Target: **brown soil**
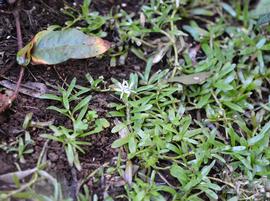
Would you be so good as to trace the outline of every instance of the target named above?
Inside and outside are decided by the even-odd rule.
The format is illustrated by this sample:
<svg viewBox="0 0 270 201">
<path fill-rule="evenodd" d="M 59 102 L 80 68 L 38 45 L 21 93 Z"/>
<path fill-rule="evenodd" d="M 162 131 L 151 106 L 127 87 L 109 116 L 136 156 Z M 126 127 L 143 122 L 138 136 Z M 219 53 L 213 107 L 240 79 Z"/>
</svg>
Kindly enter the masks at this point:
<svg viewBox="0 0 270 201">
<path fill-rule="evenodd" d="M 109 67 L 110 58 L 106 55 L 99 59 L 75 60 L 66 62 L 60 65 L 52 66 L 29 66 L 24 77 L 23 82 L 30 81 L 46 83 L 62 86 L 65 81 L 69 82 L 73 77 L 77 78 L 79 84 L 86 85 L 85 73 L 89 73 L 95 78 L 102 76 L 108 81 L 113 77 L 119 79 L 127 78 L 130 73 L 143 69 L 144 63 L 130 55 L 125 66 Z M 22 126 L 25 116 L 32 111 L 33 115 L 33 120 L 43 122 L 53 120 L 56 125 L 66 125 L 66 119 L 53 112 L 45 109 L 50 105 L 56 104 L 53 102 L 43 100 L 20 94 L 10 109 L 4 113 L 0 115 L 0 143 L 6 142 L 10 143 L 23 133 Z M 32 0 L 23 2 L 21 13 L 21 19 L 23 39 L 25 44 L 39 31 L 44 29 L 49 25 L 57 24 L 62 26 L 67 18 L 60 12 L 60 8 L 63 7 L 63 1 L 55 0 Z M 19 73 L 19 66 L 15 63 L 17 48 L 16 30 L 14 20 L 12 15 L 0 13 L 0 80 L 8 78 L 8 79 L 16 81 Z M 112 163 L 117 154 L 116 150 L 111 149 L 111 143 L 119 136 L 111 134 L 110 128 L 100 134 L 94 135 L 87 139 L 93 145 L 85 147 L 86 154 L 80 155 L 80 160 L 82 164 L 83 170 L 76 175 L 78 180 L 84 178 L 90 173 L 97 168 L 108 162 Z M 8 154 L 0 148 L 0 175 L 6 173 L 16 170 L 15 162 L 19 163 L 22 169 L 30 168 L 35 166 L 45 141 L 40 135 L 48 131 L 45 129 L 33 129 L 28 131 L 35 142 L 33 155 L 26 155 L 26 163 L 22 164 L 14 157 L 12 153 Z M 74 173 L 72 177 L 70 166 L 69 168 L 63 148 L 60 143 L 51 142 L 48 147 L 48 151 L 49 171 L 65 177 L 71 186 L 74 181 Z M 98 112 L 101 117 L 105 117 L 109 109 L 107 104 L 116 100 L 109 94 L 102 94 L 93 94 L 93 99 L 91 100 L 90 107 Z M 125 8 L 129 11 L 138 9 L 141 4 L 137 1 L 132 1 L 132 3 L 108 0 L 99 4 L 95 0 L 93 5 L 94 9 L 106 12 L 114 5 L 124 3 L 128 4 Z M 90 181 L 87 183 L 90 189 L 101 196 L 104 186 L 104 182 L 96 184 Z M 0 85 L 0 91 L 3 89 Z"/>
</svg>

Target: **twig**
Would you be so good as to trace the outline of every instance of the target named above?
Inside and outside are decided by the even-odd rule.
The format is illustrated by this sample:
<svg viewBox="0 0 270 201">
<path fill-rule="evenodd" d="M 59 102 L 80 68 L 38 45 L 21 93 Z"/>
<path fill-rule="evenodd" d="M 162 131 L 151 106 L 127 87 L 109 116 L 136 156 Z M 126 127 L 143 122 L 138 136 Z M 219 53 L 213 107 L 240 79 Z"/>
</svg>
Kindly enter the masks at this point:
<svg viewBox="0 0 270 201">
<path fill-rule="evenodd" d="M 17 9 L 15 9 L 13 13 L 15 20 L 16 26 L 17 38 L 18 48 L 19 50 L 23 48 L 22 35 L 21 31 L 20 18 L 19 10 Z M 18 79 L 16 88 L 13 96 L 13 100 L 15 100 L 18 94 L 19 88 L 21 84 L 24 73 L 25 67 L 21 66 L 20 69 L 20 74 Z"/>
<path fill-rule="evenodd" d="M 207 177 L 210 179 L 214 181 L 216 181 L 224 184 L 231 187 L 231 188 L 236 189 L 236 187 L 231 183 L 227 182 L 224 180 L 222 180 L 218 178 L 212 177 Z"/>
<path fill-rule="evenodd" d="M 17 40 L 18 48 L 19 50 L 23 48 L 22 34 L 21 31 L 20 16 L 19 9 L 20 11 L 21 0 L 18 0 L 16 7 L 12 12 L 12 13 L 14 17 L 16 26 Z M 5 103 L 4 103 L 2 107 L 0 107 L 0 113 L 4 111 L 10 107 L 12 103 L 17 97 L 24 73 L 25 69 L 22 65 L 20 68 L 20 72 L 19 76 L 14 93 L 13 94 L 9 100 Z"/>
<path fill-rule="evenodd" d="M 105 163 L 94 170 L 85 178 L 83 179 L 79 182 L 77 191 L 79 191 L 84 184 L 91 178 L 96 174 L 97 174 L 97 172 L 101 169 L 109 166 L 109 162 L 107 162 Z"/>
<path fill-rule="evenodd" d="M 169 186 L 174 189 L 177 189 L 177 187 L 176 187 L 169 182 L 160 172 L 157 172 L 161 179 Z"/>
</svg>

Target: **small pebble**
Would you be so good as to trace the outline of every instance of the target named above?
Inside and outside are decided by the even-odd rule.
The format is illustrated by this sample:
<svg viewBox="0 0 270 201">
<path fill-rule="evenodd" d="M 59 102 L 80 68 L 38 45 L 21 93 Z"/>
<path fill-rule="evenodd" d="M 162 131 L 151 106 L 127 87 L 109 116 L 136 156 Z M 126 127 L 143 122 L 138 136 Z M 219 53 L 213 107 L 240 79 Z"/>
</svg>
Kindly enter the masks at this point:
<svg viewBox="0 0 270 201">
<path fill-rule="evenodd" d="M 52 152 L 48 154 L 48 158 L 53 162 L 57 161 L 59 157 L 57 157 L 59 156 L 55 153 Z"/>
<path fill-rule="evenodd" d="M 139 71 L 141 70 L 141 67 L 137 65 L 135 65 L 134 68 L 134 70 Z"/>
</svg>

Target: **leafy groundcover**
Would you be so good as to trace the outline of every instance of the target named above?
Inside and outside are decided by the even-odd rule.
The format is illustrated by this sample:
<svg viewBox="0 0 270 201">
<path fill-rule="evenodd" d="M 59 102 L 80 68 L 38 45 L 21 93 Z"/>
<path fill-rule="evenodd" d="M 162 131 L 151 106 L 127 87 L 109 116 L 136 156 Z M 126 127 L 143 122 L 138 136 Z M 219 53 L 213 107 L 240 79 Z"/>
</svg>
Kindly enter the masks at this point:
<svg viewBox="0 0 270 201">
<path fill-rule="evenodd" d="M 93 134 L 102 136 L 102 131 L 109 128 L 111 135 L 118 137 L 110 146 L 118 152 L 112 163 L 99 167 L 86 178 L 81 179 L 77 188 L 77 197 L 78 201 L 99 200 L 161 201 L 165 200 L 184 201 L 217 200 L 231 201 L 246 200 L 270 200 L 270 151 L 269 146 L 270 124 L 270 29 L 268 17 L 270 2 L 261 0 L 255 3 L 247 1 L 203 1 L 153 0 L 145 2 L 138 12 L 128 12 L 118 6 L 105 16 L 88 9 L 91 2 L 86 0 L 77 9 L 67 5 L 63 11 L 69 18 L 63 31 L 75 27 L 85 34 L 112 39 L 112 47 L 104 57 L 109 59 L 111 68 L 117 68 L 118 64 L 124 65 L 131 54 L 145 63 L 144 71 L 131 73 L 125 81 L 111 77 L 112 80 L 94 79 L 89 75 L 85 76 L 89 82 L 86 87 L 78 85 L 75 78 L 67 87 L 61 87 L 57 94 L 46 94 L 43 98 L 55 101 L 55 105 L 48 108 L 57 112 L 71 122 L 69 126 L 61 125 L 49 125 L 42 137 L 62 144 L 69 164 L 76 171 L 81 171 L 80 159 L 86 146 L 96 146 L 84 139 Z M 6 199 L 12 197 L 35 197 L 39 200 L 62 200 L 61 185 L 45 171 L 40 159 L 36 168 L 29 171 L 0 176 L 0 181 L 15 183 L 19 190 L 7 191 L 0 191 L 0 195 Z M 98 116 L 97 112 L 90 109 L 92 94 L 104 94 L 114 97 L 114 101 L 109 101 L 107 114 L 102 118 Z M 102 174 L 117 179 L 115 183 L 107 184 L 103 193 L 90 192 L 87 185 L 90 178 L 100 181 Z M 38 178 L 44 178 L 53 184 L 54 196 L 37 195 L 33 187 Z M 33 176 L 27 184 L 18 184 L 25 178 L 25 174 Z M 39 53 L 31 55 L 34 62 Z M 43 151 L 40 158 L 45 156 Z"/>
</svg>

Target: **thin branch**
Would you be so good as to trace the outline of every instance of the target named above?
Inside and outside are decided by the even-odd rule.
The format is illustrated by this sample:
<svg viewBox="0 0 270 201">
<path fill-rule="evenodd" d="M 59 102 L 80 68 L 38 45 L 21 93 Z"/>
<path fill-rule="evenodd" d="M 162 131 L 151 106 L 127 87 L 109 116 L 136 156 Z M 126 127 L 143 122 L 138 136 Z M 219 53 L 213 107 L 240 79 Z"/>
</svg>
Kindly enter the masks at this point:
<svg viewBox="0 0 270 201">
<path fill-rule="evenodd" d="M 18 0 L 16 6 L 16 7 L 12 12 L 13 15 L 15 20 L 16 28 L 17 38 L 17 42 L 18 48 L 19 50 L 23 48 L 22 34 L 21 31 L 20 16 L 20 12 L 19 14 L 21 4 L 21 0 Z M 25 69 L 22 65 L 20 68 L 20 72 L 19 76 L 14 93 L 8 101 L 4 103 L 3 104 L 0 108 L 0 113 L 4 111 L 9 108 L 14 100 L 16 99 L 19 92 L 19 90 L 23 77 Z"/>
</svg>

